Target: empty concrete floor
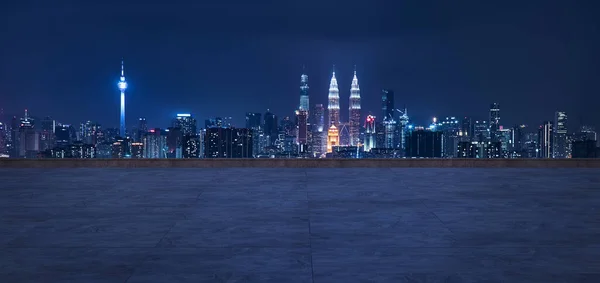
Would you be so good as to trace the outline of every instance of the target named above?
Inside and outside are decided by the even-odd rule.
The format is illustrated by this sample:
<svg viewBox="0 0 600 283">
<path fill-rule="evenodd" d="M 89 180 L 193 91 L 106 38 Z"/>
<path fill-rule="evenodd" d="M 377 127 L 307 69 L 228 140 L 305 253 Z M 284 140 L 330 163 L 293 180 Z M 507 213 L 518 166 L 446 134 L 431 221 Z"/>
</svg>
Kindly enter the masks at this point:
<svg viewBox="0 0 600 283">
<path fill-rule="evenodd" d="M 0 169 L 0 282 L 7 282 L 272 282 L 276 283 L 315 282 L 600 282 L 600 170 L 596 169 L 221 169 L 158 169 Z"/>
</svg>

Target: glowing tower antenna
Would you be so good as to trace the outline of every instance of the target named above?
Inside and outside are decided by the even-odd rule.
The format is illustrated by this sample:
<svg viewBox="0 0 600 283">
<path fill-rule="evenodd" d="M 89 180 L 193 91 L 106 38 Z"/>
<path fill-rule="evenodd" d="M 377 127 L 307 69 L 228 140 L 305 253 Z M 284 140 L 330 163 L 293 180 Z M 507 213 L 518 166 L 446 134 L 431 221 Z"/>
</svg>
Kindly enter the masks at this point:
<svg viewBox="0 0 600 283">
<path fill-rule="evenodd" d="M 349 124 L 350 144 L 353 146 L 358 146 L 360 143 L 360 127 L 361 113 L 360 115 L 361 107 L 361 103 L 360 90 L 357 77 L 356 71 L 356 67 L 355 65 L 354 75 L 351 86 L 349 102 Z"/>
<path fill-rule="evenodd" d="M 335 76 L 335 70 L 333 70 L 332 77 L 330 83 L 328 98 L 328 102 L 329 122 L 328 128 L 332 125 L 339 129 L 340 121 L 340 115 L 339 96 L 339 92 L 337 80 Z"/>
<path fill-rule="evenodd" d="M 124 138 L 126 137 L 125 118 L 125 92 L 127 88 L 127 84 L 124 73 L 124 60 L 122 60 L 121 69 L 121 75 L 119 83 L 118 82 L 118 87 L 121 93 L 120 102 L 120 136 Z"/>
</svg>

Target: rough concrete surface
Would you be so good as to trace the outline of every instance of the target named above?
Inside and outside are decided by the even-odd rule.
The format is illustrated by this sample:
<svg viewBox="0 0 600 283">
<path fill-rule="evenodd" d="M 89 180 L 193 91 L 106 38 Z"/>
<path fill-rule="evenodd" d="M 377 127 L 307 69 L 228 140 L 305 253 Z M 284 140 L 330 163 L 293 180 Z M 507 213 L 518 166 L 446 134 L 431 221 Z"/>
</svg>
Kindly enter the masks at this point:
<svg viewBox="0 0 600 283">
<path fill-rule="evenodd" d="M 142 282 L 320 282 L 600 282 L 600 169 L 372 168 L 288 169 L 246 168 L 217 169 L 153 168 L 134 169 L 65 168 L 59 169 L 0 169 L 0 282 Z"/>
</svg>

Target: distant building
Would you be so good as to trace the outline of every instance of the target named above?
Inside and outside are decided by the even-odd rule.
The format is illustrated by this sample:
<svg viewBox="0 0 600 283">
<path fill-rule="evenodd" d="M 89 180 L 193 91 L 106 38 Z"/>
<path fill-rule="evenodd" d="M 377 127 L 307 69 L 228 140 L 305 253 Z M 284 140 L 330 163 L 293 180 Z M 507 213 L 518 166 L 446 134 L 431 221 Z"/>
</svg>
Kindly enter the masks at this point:
<svg viewBox="0 0 600 283">
<path fill-rule="evenodd" d="M 360 89 L 357 77 L 356 71 L 355 70 L 351 86 L 349 102 L 349 120 L 348 124 L 349 140 L 349 145 L 353 146 L 357 146 L 361 145 L 360 137 L 361 121 L 361 102 Z"/>
<path fill-rule="evenodd" d="M 395 113 L 394 112 L 395 107 L 394 104 L 394 91 L 388 89 L 384 89 L 383 91 L 382 89 L 382 116 L 381 120 L 382 122 L 388 120 L 394 120 Z"/>
<path fill-rule="evenodd" d="M 364 154 L 364 152 L 361 147 L 357 146 L 333 146 L 332 149 L 331 158 L 338 158 L 351 159 L 362 158 Z"/>
<path fill-rule="evenodd" d="M 128 138 L 118 138 L 112 145 L 112 158 L 130 158 L 131 156 L 131 140 Z"/>
<path fill-rule="evenodd" d="M 252 134 L 251 130 L 243 128 L 215 128 L 206 128 L 205 145 L 205 158 L 253 158 L 252 147 Z"/>
<path fill-rule="evenodd" d="M 173 120 L 172 127 L 175 128 L 179 128 L 182 135 L 195 135 L 198 133 L 197 128 L 197 123 L 196 119 L 190 114 L 188 113 L 184 113 L 182 114 L 177 114 L 175 119 Z"/>
<path fill-rule="evenodd" d="M 308 153 L 308 131 L 309 133 L 308 124 L 308 111 L 304 110 L 296 110 L 297 130 L 297 139 L 296 143 L 298 147 L 298 152 L 300 155 L 304 155 Z"/>
<path fill-rule="evenodd" d="M 569 143 L 567 129 L 567 116 L 565 112 L 557 111 L 555 114 L 554 127 L 552 133 L 553 145 L 552 143 L 553 158 L 566 158 L 570 157 Z"/>
<path fill-rule="evenodd" d="M 268 142 L 268 146 L 276 145 L 275 144 L 275 143 L 278 137 L 279 132 L 278 125 L 278 117 L 274 114 L 268 111 L 267 111 L 264 116 L 264 135 L 265 135 Z"/>
<path fill-rule="evenodd" d="M 473 125 L 474 138 L 471 140 L 474 141 L 482 142 L 490 140 L 490 128 L 487 122 L 485 121 L 475 121 Z"/>
<path fill-rule="evenodd" d="M 178 127 L 170 127 L 166 130 L 167 146 L 167 158 L 182 158 L 183 151 L 182 146 L 183 148 L 183 137 L 182 128 Z"/>
<path fill-rule="evenodd" d="M 596 145 L 596 141 L 592 140 L 586 140 L 582 141 L 574 141 L 572 144 L 572 157 L 575 158 L 600 158 L 600 150 Z"/>
<path fill-rule="evenodd" d="M 458 143 L 457 150 L 457 158 L 502 158 L 502 149 L 501 142 L 476 142 L 478 141 L 470 142 L 463 141 Z"/>
<path fill-rule="evenodd" d="M 315 157 L 319 157 L 326 153 L 327 149 L 327 128 L 325 128 L 325 110 L 323 104 L 316 104 L 313 110 L 312 115 L 312 121 L 311 125 L 312 131 L 312 144 L 311 148 Z"/>
<path fill-rule="evenodd" d="M 166 133 L 159 128 L 154 128 L 156 129 L 151 129 L 143 135 L 144 152 L 145 158 L 167 158 L 167 150 L 168 150 Z"/>
<path fill-rule="evenodd" d="M 183 142 L 182 157 L 185 158 L 200 158 L 201 156 L 200 145 L 200 139 L 198 135 L 185 135 L 183 138 Z"/>
<path fill-rule="evenodd" d="M 148 131 L 147 121 L 145 117 L 140 117 L 138 123 L 137 131 L 136 131 L 135 135 L 134 140 L 138 142 L 142 142 L 143 137 Z"/>
<path fill-rule="evenodd" d="M 96 153 L 96 149 L 94 145 L 88 144 L 78 141 L 77 141 L 69 145 L 56 147 L 45 151 L 44 157 L 51 158 L 67 158 L 84 159 L 97 158 Z"/>
<path fill-rule="evenodd" d="M 489 126 L 490 138 L 493 142 L 497 142 L 499 137 L 498 131 L 500 130 L 500 107 L 498 103 L 493 103 L 490 105 L 489 122 Z"/>
<path fill-rule="evenodd" d="M 365 132 L 364 151 L 366 151 L 367 152 L 376 147 L 376 117 L 374 116 L 370 115 L 366 117 L 365 128 Z"/>
<path fill-rule="evenodd" d="M 131 145 L 131 158 L 137 159 L 144 158 L 144 143 L 142 142 L 132 142 Z"/>
<path fill-rule="evenodd" d="M 334 146 L 339 146 L 339 134 L 338 129 L 334 126 L 336 125 L 331 125 L 328 130 L 327 141 L 327 152 L 330 153 L 332 152 Z"/>
<path fill-rule="evenodd" d="M 39 133 L 35 131 L 34 124 L 34 120 L 28 116 L 27 109 L 25 112 L 25 117 L 20 120 L 19 128 L 18 132 L 19 138 L 19 142 L 18 146 L 19 150 L 19 154 L 18 157 L 23 158 L 37 158 L 39 151 L 40 153 L 39 140 Z"/>
<path fill-rule="evenodd" d="M 553 126 L 552 122 L 546 121 L 539 127 L 538 134 L 538 147 L 539 145 L 538 156 L 540 158 L 552 158 L 553 156 Z"/>
<path fill-rule="evenodd" d="M 422 129 L 416 129 L 410 132 L 407 138 L 407 144 L 406 157 L 411 158 L 442 158 L 442 131 L 432 131 L 428 130 Z"/>
</svg>

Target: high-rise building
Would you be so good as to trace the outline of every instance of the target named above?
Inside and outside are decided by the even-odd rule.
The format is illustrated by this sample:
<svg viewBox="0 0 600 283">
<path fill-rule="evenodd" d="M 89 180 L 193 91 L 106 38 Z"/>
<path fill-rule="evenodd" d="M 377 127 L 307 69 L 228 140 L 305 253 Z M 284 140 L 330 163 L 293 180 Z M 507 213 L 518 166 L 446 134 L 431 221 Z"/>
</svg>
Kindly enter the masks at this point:
<svg viewBox="0 0 600 283">
<path fill-rule="evenodd" d="M 336 125 L 331 125 L 328 130 L 327 143 L 327 153 L 331 153 L 334 146 L 339 146 L 339 134 L 338 129 L 334 126 Z"/>
<path fill-rule="evenodd" d="M 184 114 L 177 114 L 175 119 L 173 120 L 172 127 L 175 128 L 179 128 L 181 131 L 182 135 L 196 135 L 197 133 L 197 124 L 196 120 L 191 114 L 187 113 L 182 113 Z"/>
<path fill-rule="evenodd" d="M 332 77 L 330 82 L 328 98 L 328 113 L 329 117 L 328 126 L 329 129 L 332 125 L 336 127 L 336 129 L 339 128 L 340 122 L 340 115 L 339 96 L 339 92 L 337 80 L 335 76 L 335 71 L 333 71 Z"/>
<path fill-rule="evenodd" d="M 596 142 L 593 140 L 580 140 L 576 141 L 572 141 L 572 157 L 575 158 L 600 158 L 600 148 L 596 147 Z"/>
<path fill-rule="evenodd" d="M 459 134 L 463 137 L 465 141 L 471 141 L 474 135 L 474 132 L 472 120 L 470 117 L 464 117 L 461 122 L 461 134 Z"/>
<path fill-rule="evenodd" d="M 307 153 L 308 147 L 308 111 L 304 110 L 296 110 L 297 130 L 297 142 L 296 142 L 298 147 L 299 153 Z"/>
<path fill-rule="evenodd" d="M 442 131 L 427 130 L 422 128 L 419 128 L 409 132 L 407 139 L 407 144 L 406 157 L 413 158 L 438 158 L 442 157 Z"/>
<path fill-rule="evenodd" d="M 396 120 L 389 119 L 382 121 L 383 139 L 383 143 L 381 147 L 382 148 L 392 149 L 399 148 L 400 141 L 399 138 L 398 124 Z"/>
<path fill-rule="evenodd" d="M 120 100 L 120 129 L 119 133 L 121 137 L 126 137 L 125 115 L 125 92 L 128 86 L 125 78 L 124 71 L 124 62 L 122 59 L 121 70 L 121 75 L 119 83 L 118 82 L 118 87 L 121 93 Z"/>
<path fill-rule="evenodd" d="M 263 130 L 261 117 L 261 113 L 257 113 L 247 112 L 246 115 L 246 128 L 252 130 L 253 140 L 253 153 L 255 156 L 259 154 L 263 151 L 261 144 L 261 139 L 264 135 Z"/>
<path fill-rule="evenodd" d="M 549 121 L 545 121 L 540 127 L 538 131 L 538 147 L 539 145 L 538 156 L 540 158 L 553 158 L 553 142 L 552 138 L 553 134 L 553 123 Z"/>
<path fill-rule="evenodd" d="M 137 141 L 142 141 L 144 134 L 148 132 L 147 121 L 145 117 L 140 117 L 138 123 L 137 133 L 135 139 Z"/>
<path fill-rule="evenodd" d="M 371 115 L 368 115 L 366 119 L 365 126 L 365 132 L 364 151 L 367 152 L 371 150 L 371 149 L 376 147 L 376 117 Z"/>
<path fill-rule="evenodd" d="M 252 133 L 249 129 L 241 128 L 220 128 L 215 127 L 206 129 L 205 144 L 205 149 L 204 158 L 253 158 L 252 147 Z"/>
<path fill-rule="evenodd" d="M 313 121 L 311 125 L 312 127 L 312 149 L 316 157 L 322 156 L 326 151 L 327 140 L 326 136 L 327 134 L 327 130 L 325 127 L 325 112 L 323 104 L 316 104 L 312 113 Z"/>
<path fill-rule="evenodd" d="M 498 103 L 493 103 L 490 105 L 489 122 L 490 137 L 493 142 L 498 141 L 498 132 L 500 128 L 500 108 Z"/>
<path fill-rule="evenodd" d="M 394 120 L 395 113 L 394 112 L 394 93 L 393 91 L 388 89 L 384 89 L 383 91 L 382 89 L 382 117 L 381 121 L 390 120 Z"/>
<path fill-rule="evenodd" d="M 143 137 L 144 151 L 145 158 L 167 158 L 167 153 L 166 155 L 168 149 L 167 144 L 166 134 L 159 128 L 151 129 L 146 133 L 145 133 Z"/>
<path fill-rule="evenodd" d="M 349 126 L 350 146 L 359 146 L 360 142 L 360 138 L 361 104 L 360 88 L 359 87 L 356 71 L 355 70 L 351 86 L 349 108 Z"/>
<path fill-rule="evenodd" d="M 553 134 L 553 158 L 568 158 L 570 155 L 569 149 L 569 145 L 567 129 L 567 116 L 565 112 L 557 111 L 555 114 Z"/>
<path fill-rule="evenodd" d="M 279 129 L 278 128 L 278 117 L 274 114 L 267 110 L 267 111 L 264 116 L 264 133 L 268 142 L 268 146 L 273 146 L 278 138 Z"/>
<path fill-rule="evenodd" d="M 476 121 L 473 125 L 473 137 L 475 137 L 471 140 L 481 142 L 488 141 L 490 138 L 490 128 L 487 122 L 485 121 Z"/>
<path fill-rule="evenodd" d="M 400 115 L 398 118 L 398 123 L 396 127 L 396 129 L 398 133 L 397 135 L 399 140 L 399 144 L 398 148 L 403 149 L 400 151 L 402 154 L 406 152 L 406 141 L 409 129 L 409 124 L 410 120 L 408 115 L 407 113 L 407 109 L 405 106 L 403 110 L 397 109 L 396 110 Z"/>
<path fill-rule="evenodd" d="M 134 159 L 139 159 L 144 158 L 144 143 L 142 142 L 131 142 L 131 158 Z"/>
<path fill-rule="evenodd" d="M 182 158 L 183 154 L 183 132 L 182 128 L 178 127 L 169 127 L 167 130 L 167 158 Z"/>
<path fill-rule="evenodd" d="M 97 124 L 90 121 L 87 121 L 80 124 L 79 133 L 80 138 L 79 140 L 83 142 L 85 144 L 94 144 L 94 136 L 96 125 Z"/>
<path fill-rule="evenodd" d="M 308 81 L 308 77 L 304 72 L 301 76 L 300 89 L 300 99 L 299 110 L 309 111 L 309 95 L 308 91 L 309 91 Z"/>
<path fill-rule="evenodd" d="M 572 138 L 573 141 L 582 141 L 591 140 L 595 142 L 597 142 L 598 141 L 597 134 L 594 128 L 590 126 L 586 125 L 581 125 L 579 131 L 575 133 L 573 133 Z"/>
<path fill-rule="evenodd" d="M 112 158 L 130 158 L 131 156 L 131 140 L 128 138 L 124 138 L 120 137 L 116 139 L 116 140 L 112 145 Z"/>
<path fill-rule="evenodd" d="M 9 156 L 12 158 L 18 158 L 20 157 L 19 152 L 20 154 L 19 145 L 20 145 L 19 138 L 19 128 L 20 124 L 19 121 L 16 116 L 13 116 L 10 127 L 10 141 Z"/>
<path fill-rule="evenodd" d="M 183 142 L 182 157 L 185 158 L 200 158 L 201 153 L 200 150 L 200 139 L 198 135 L 184 135 L 183 138 Z"/>
<path fill-rule="evenodd" d="M 525 148 L 525 133 L 527 126 L 525 125 L 514 125 L 512 131 L 512 140 L 513 150 L 523 156 L 523 151 Z"/>
<path fill-rule="evenodd" d="M 249 129 L 257 130 L 261 128 L 261 122 L 262 124 L 261 117 L 261 113 L 257 113 L 247 112 L 246 115 L 246 128 Z"/>
<path fill-rule="evenodd" d="M 56 124 L 54 120 L 50 117 L 46 117 L 41 121 L 40 142 L 40 151 L 45 151 L 54 147 L 54 142 L 55 128 Z"/>
<path fill-rule="evenodd" d="M 36 158 L 39 152 L 39 134 L 35 131 L 34 124 L 34 120 L 28 115 L 28 111 L 25 109 L 25 116 L 20 120 L 19 131 L 19 157 L 24 158 Z"/>
</svg>

